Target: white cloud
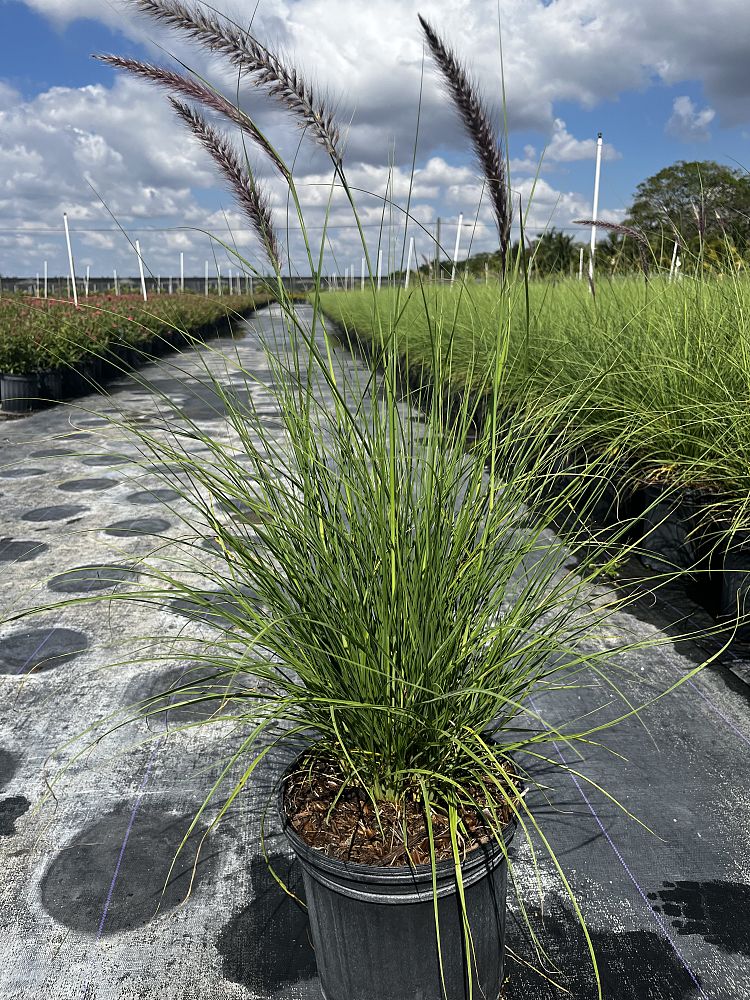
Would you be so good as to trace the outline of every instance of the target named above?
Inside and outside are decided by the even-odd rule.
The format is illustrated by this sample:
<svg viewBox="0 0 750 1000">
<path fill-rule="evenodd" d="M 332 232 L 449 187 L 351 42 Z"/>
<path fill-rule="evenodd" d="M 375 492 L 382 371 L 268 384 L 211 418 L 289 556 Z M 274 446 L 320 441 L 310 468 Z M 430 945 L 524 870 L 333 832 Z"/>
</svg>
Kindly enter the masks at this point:
<svg viewBox="0 0 750 1000">
<path fill-rule="evenodd" d="M 714 120 L 716 113 L 714 109 L 709 107 L 699 110 L 689 96 L 679 96 L 674 99 L 673 106 L 673 112 L 666 124 L 665 131 L 670 135 L 684 142 L 699 142 L 708 141 L 711 136 L 709 128 L 710 123 Z"/>
<path fill-rule="evenodd" d="M 60 224 L 66 210 L 72 225 L 77 264 L 107 275 L 116 266 L 120 274 L 134 273 L 135 256 L 107 208 L 133 239 L 138 235 L 147 265 L 154 274 L 175 274 L 180 251 L 185 252 L 188 272 L 202 274 L 204 260 L 214 257 L 205 232 L 212 233 L 258 262 L 259 249 L 254 234 L 228 192 L 221 193 L 209 157 L 175 120 L 164 101 L 156 99 L 147 85 L 119 76 L 113 87 L 54 88 L 25 103 L 20 97 L 0 117 L 0 273 L 35 274 L 48 259 L 51 273 L 65 273 L 65 246 Z M 384 235 L 394 265 L 398 264 L 397 244 L 403 232 L 404 207 L 411 196 L 412 229 L 420 254 L 429 254 L 437 215 L 444 219 L 443 235 L 450 232 L 460 211 L 467 221 L 474 219 L 483 189 L 475 168 L 432 155 L 419 164 L 412 175 L 410 168 L 352 161 L 347 171 L 371 252 L 375 251 L 383 224 L 384 199 L 388 191 L 395 207 L 386 205 Z M 354 219 L 344 190 L 332 186 L 332 172 L 315 157 L 302 160 L 295 176 L 311 241 L 319 241 L 327 224 L 329 249 L 325 267 L 359 265 L 362 252 Z M 571 218 L 588 211 L 586 199 L 572 192 L 558 192 L 545 180 L 537 184 L 531 225 L 569 225 Z M 278 229 L 286 234 L 287 195 L 282 179 L 266 174 L 261 180 L 267 185 Z M 491 211 L 485 197 L 473 234 L 473 250 L 495 247 L 497 239 Z M 290 254 L 294 267 L 309 270 L 293 213 L 290 222 Z M 517 185 L 527 206 L 532 181 L 520 176 Z M 237 267 L 219 250 L 224 269 Z"/>
<path fill-rule="evenodd" d="M 511 125 L 551 125 L 555 100 L 575 101 L 589 107 L 647 85 L 655 74 L 670 85 L 689 80 L 702 81 L 707 97 L 726 123 L 750 122 L 750 81 L 746 68 L 746 40 L 750 32 L 750 5 L 744 0 L 659 0 L 559 0 L 545 5 L 535 0 L 501 0 L 504 51 Z M 496 0 L 455 0 L 450 5 L 428 0 L 371 0 L 366 5 L 345 0 L 264 0 L 254 16 L 253 29 L 262 40 L 287 52 L 331 93 L 344 96 L 362 124 L 403 137 L 412 134 L 421 67 L 422 47 L 416 16 L 418 11 L 430 17 L 461 54 L 465 54 L 488 93 L 499 101 L 500 87 Z M 124 0 L 24 0 L 31 7 L 60 24 L 81 16 L 98 19 L 142 42 L 150 37 L 196 62 L 196 49 L 138 16 Z M 212 0 L 212 4 L 247 25 L 253 6 L 239 0 Z M 426 109 L 433 113 L 444 104 L 428 80 Z M 445 109 L 439 127 L 448 128 L 449 115 Z M 200 65 L 218 64 L 207 56 Z"/>
</svg>

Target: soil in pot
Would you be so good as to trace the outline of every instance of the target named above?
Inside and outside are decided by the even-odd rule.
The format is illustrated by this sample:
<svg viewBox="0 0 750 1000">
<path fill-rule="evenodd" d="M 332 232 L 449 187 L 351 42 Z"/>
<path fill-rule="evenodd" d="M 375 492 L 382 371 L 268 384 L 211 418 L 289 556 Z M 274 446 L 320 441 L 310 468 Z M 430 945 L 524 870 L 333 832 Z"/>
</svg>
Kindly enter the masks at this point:
<svg viewBox="0 0 750 1000">
<path fill-rule="evenodd" d="M 463 814 L 469 831 L 461 867 L 466 913 L 471 931 L 473 954 L 467 959 L 462 916 L 447 818 L 433 815 L 436 858 L 435 877 L 443 972 L 437 947 L 433 877 L 427 828 L 421 809 L 416 800 L 400 814 L 393 803 L 382 803 L 379 825 L 367 795 L 349 788 L 335 801 L 342 782 L 335 769 L 310 771 L 299 762 L 286 773 L 278 799 L 285 832 L 301 866 L 321 986 L 325 1000 L 466 1000 L 471 995 L 492 1000 L 499 998 L 503 978 L 507 869 L 506 852 L 516 828 L 509 814 L 502 846 L 493 839 L 476 810 Z"/>
</svg>

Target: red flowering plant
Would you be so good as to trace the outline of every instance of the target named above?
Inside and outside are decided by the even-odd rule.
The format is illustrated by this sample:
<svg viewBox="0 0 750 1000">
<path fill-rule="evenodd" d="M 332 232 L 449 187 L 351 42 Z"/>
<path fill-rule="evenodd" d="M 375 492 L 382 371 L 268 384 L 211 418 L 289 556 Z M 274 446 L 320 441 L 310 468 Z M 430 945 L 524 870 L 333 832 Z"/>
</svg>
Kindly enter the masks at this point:
<svg viewBox="0 0 750 1000">
<path fill-rule="evenodd" d="M 19 294 L 0 299 L 0 373 L 20 374 L 78 363 L 90 356 L 101 356 L 113 345 L 119 344 L 146 350 L 153 338 L 172 341 L 177 332 L 197 335 L 207 327 L 261 303 L 249 296 L 219 298 L 187 294 L 159 297 L 145 304 L 139 295 L 92 296 L 77 307 L 70 301 L 34 299 Z"/>
</svg>

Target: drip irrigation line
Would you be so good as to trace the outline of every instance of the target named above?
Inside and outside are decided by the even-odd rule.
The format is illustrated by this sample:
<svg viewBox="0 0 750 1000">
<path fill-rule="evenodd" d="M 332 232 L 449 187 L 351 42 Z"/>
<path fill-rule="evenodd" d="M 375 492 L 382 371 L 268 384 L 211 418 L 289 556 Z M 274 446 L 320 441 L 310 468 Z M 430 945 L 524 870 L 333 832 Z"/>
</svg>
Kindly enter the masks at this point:
<svg viewBox="0 0 750 1000">
<path fill-rule="evenodd" d="M 705 1000 L 710 1000 L 709 996 L 703 989 L 700 982 L 685 959 L 661 916 L 655 912 L 644 890 L 631 870 L 591 802 L 577 777 L 568 770 L 568 774 L 610 847 L 639 894 L 652 918 L 657 924 L 701 996 Z M 552 741 L 556 753 L 565 768 L 569 766 L 556 741 Z M 535 713 L 539 714 L 533 699 L 529 697 L 529 703 Z"/>
</svg>

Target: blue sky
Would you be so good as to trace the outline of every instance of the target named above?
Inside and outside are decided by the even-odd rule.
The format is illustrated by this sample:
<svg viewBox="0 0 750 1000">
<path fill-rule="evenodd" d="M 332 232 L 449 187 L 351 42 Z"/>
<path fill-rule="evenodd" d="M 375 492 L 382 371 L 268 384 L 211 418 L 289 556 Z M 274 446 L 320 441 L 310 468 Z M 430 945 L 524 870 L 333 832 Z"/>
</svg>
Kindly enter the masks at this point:
<svg viewBox="0 0 750 1000">
<path fill-rule="evenodd" d="M 70 216 L 79 264 L 100 273 L 132 271 L 133 255 L 125 238 L 115 228 L 95 189 L 130 235 L 139 237 L 152 272 L 170 274 L 182 250 L 190 272 L 201 273 L 211 245 L 199 228 L 227 238 L 227 223 L 245 254 L 255 255 L 252 237 L 228 193 L 218 185 L 210 163 L 174 119 L 163 96 L 91 59 L 91 52 L 110 51 L 162 63 L 172 51 L 231 93 L 232 79 L 211 56 L 140 19 L 126 0 L 0 0 L 0 274 L 33 274 L 47 258 L 52 273 L 64 269 L 64 246 L 60 237 L 62 210 Z M 677 159 L 711 159 L 750 166 L 750 75 L 745 70 L 745 41 L 750 35 L 750 5 L 738 0 L 717 0 L 709 11 L 695 0 L 632 0 L 626 11 L 617 0 L 502 0 L 510 149 L 514 186 L 527 200 L 541 151 L 548 147 L 531 212 L 531 228 L 570 226 L 572 219 L 590 213 L 595 133 L 602 129 L 607 147 L 602 177 L 600 216 L 621 219 L 639 181 Z M 348 171 L 357 185 L 383 193 L 391 155 L 395 158 L 395 200 L 406 198 L 422 59 L 416 11 L 424 12 L 465 57 L 488 96 L 499 95 L 498 42 L 485 27 L 495 0 L 452 0 L 451 5 L 378 0 L 363 6 L 342 0 L 267 0 L 260 5 L 253 29 L 260 39 L 303 67 L 305 74 L 340 106 L 342 120 L 349 120 Z M 440 215 L 448 232 L 459 214 L 474 219 L 480 190 L 471 155 L 427 60 L 413 212 L 428 231 Z M 297 170 L 309 225 L 322 227 L 330 170 L 316 150 L 304 146 Z M 346 206 L 335 196 L 330 241 L 340 269 L 360 259 Z M 277 108 L 248 91 L 248 108 L 286 153 L 294 153 L 296 136 Z M 495 240 L 488 209 L 481 208 L 473 247 L 491 247 Z M 282 218 L 285 193 L 261 161 L 256 165 Z M 254 1 L 216 0 L 215 5 L 248 23 Z M 380 205 L 374 196 L 362 204 L 371 239 L 376 240 Z M 299 244 L 293 236 L 288 255 L 304 270 Z M 424 254 L 429 239 L 415 229 Z"/>
</svg>

